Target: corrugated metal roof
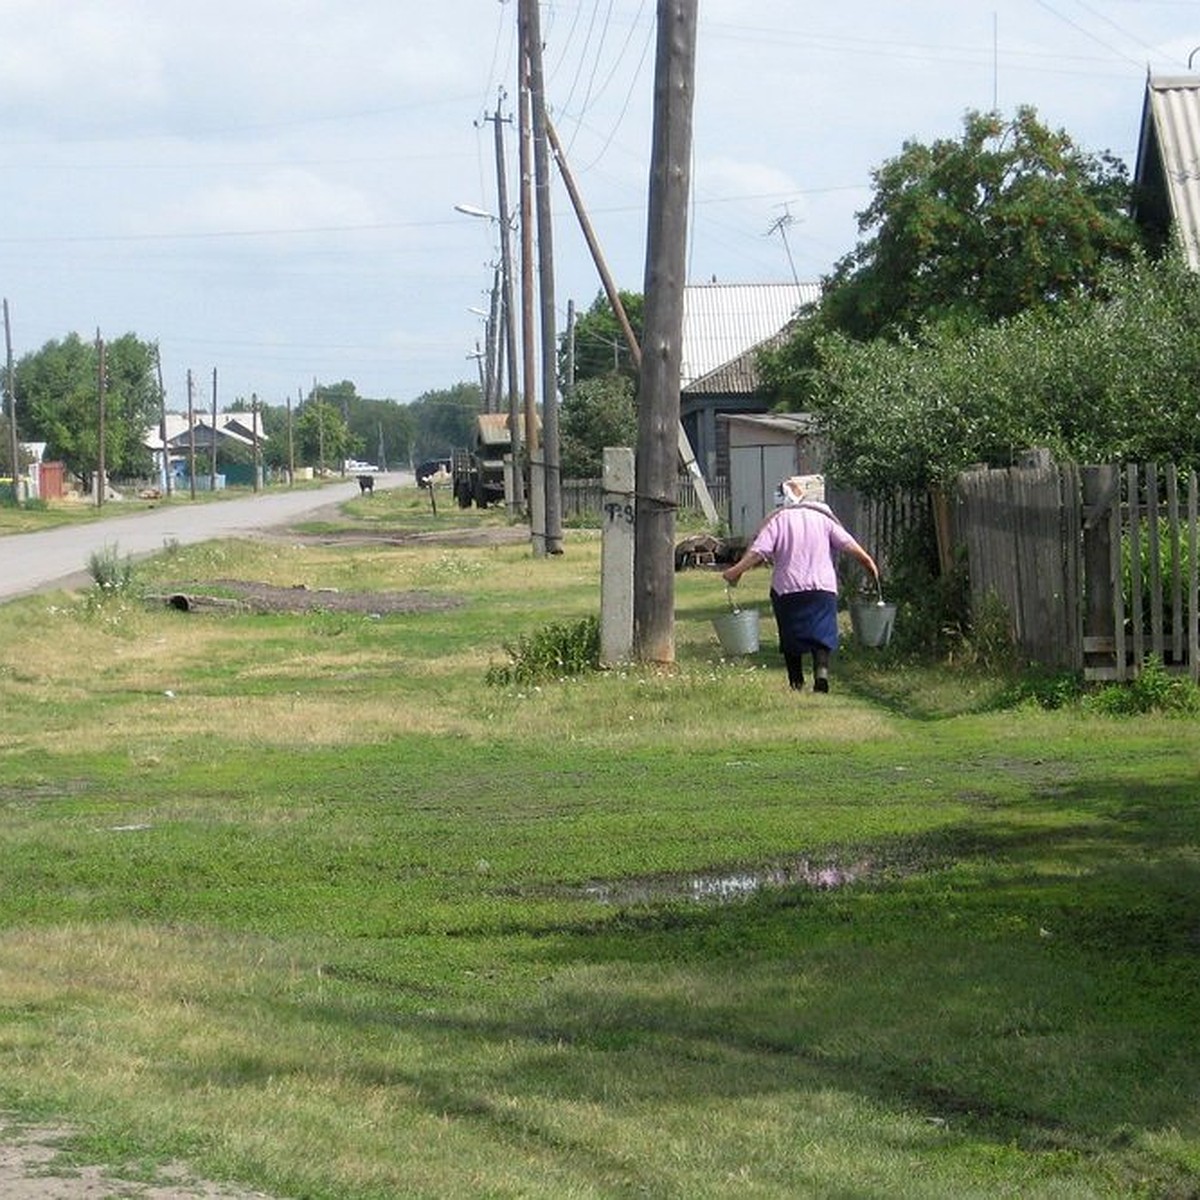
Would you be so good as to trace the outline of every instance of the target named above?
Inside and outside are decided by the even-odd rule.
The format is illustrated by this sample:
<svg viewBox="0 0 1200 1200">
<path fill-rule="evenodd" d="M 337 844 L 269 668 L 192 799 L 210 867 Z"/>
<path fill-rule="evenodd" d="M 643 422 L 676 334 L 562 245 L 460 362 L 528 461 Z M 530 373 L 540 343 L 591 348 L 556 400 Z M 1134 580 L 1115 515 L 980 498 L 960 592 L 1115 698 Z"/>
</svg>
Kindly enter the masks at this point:
<svg viewBox="0 0 1200 1200">
<path fill-rule="evenodd" d="M 218 430 L 237 440 L 252 444 L 256 428 L 260 442 L 269 440 L 262 430 L 262 413 L 229 412 L 218 413 L 216 423 Z M 189 424 L 185 414 L 169 412 L 164 415 L 168 443 L 178 443 L 188 431 Z M 156 423 L 146 431 L 142 444 L 152 450 L 161 450 L 162 442 L 160 425 Z M 211 413 L 196 410 L 193 423 L 197 429 L 207 432 L 212 423 Z"/>
<path fill-rule="evenodd" d="M 1148 79 L 1138 157 L 1137 176 L 1144 179 L 1147 164 L 1146 157 L 1158 150 L 1174 227 L 1193 270 L 1200 269 L 1200 76 L 1169 76 Z"/>
<path fill-rule="evenodd" d="M 711 283 L 685 286 L 683 300 L 681 386 L 685 387 L 728 363 L 781 330 L 803 306 L 816 301 L 820 294 L 820 284 L 731 284 Z"/>
<path fill-rule="evenodd" d="M 758 356 L 761 351 L 781 345 L 786 339 L 787 331 L 786 327 L 749 348 L 737 357 L 680 389 L 689 396 L 720 396 L 751 395 L 757 392 L 759 387 Z"/>
</svg>

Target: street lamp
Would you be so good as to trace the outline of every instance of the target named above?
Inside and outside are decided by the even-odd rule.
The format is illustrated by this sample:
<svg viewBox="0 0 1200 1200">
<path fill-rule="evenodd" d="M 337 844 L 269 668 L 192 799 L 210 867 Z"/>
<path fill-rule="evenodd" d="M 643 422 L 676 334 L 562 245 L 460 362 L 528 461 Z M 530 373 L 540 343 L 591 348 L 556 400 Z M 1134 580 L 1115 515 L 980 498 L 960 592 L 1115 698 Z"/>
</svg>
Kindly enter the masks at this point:
<svg viewBox="0 0 1200 1200">
<path fill-rule="evenodd" d="M 456 211 L 469 216 L 491 220 L 499 223 L 499 219 L 489 212 L 476 206 L 465 204 L 457 204 L 453 207 Z"/>
</svg>

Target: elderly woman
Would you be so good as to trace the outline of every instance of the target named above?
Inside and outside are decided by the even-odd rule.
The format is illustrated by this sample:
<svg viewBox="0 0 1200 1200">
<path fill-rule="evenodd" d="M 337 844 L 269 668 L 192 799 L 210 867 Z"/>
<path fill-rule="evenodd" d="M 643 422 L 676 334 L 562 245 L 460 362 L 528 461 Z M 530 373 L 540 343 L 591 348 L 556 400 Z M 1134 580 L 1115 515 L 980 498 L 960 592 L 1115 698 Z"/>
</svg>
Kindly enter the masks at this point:
<svg viewBox="0 0 1200 1200">
<path fill-rule="evenodd" d="M 721 574 L 727 584 L 735 587 L 745 571 L 764 563 L 772 564 L 771 599 L 791 689 L 800 690 L 804 683 L 803 659 L 806 654 L 812 654 L 815 692 L 829 692 L 829 658 L 838 645 L 837 606 L 837 558 L 843 550 L 855 558 L 879 581 L 878 565 L 821 501 L 805 500 L 802 481 L 791 477 L 781 483 L 784 504 L 767 517 L 741 558 Z"/>
</svg>

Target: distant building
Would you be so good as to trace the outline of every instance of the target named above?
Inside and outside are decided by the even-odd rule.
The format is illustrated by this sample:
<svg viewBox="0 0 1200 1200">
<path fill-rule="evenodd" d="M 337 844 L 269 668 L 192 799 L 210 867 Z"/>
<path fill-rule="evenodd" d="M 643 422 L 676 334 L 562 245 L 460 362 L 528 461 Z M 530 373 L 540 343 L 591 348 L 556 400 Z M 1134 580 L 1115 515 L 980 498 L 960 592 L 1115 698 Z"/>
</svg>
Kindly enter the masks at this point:
<svg viewBox="0 0 1200 1200">
<path fill-rule="evenodd" d="M 144 433 L 143 444 L 153 456 L 157 473 L 165 486 L 167 473 L 175 477 L 186 475 L 187 459 L 194 445 L 197 454 L 210 458 L 215 439 L 219 455 L 222 442 L 252 449 L 256 439 L 260 446 L 268 440 L 262 430 L 261 413 L 236 411 L 216 414 L 215 428 L 212 414 L 195 411 L 190 425 L 186 414 L 170 413 L 165 414 L 166 447 L 164 452 L 162 430 L 157 423 Z"/>
</svg>

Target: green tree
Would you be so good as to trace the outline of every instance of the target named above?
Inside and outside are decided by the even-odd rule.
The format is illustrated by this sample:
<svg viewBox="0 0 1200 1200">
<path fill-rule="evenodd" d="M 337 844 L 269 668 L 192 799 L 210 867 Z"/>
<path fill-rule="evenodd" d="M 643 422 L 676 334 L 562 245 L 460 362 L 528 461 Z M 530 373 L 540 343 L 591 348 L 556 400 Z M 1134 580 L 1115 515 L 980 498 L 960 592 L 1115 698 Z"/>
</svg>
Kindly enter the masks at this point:
<svg viewBox="0 0 1200 1200">
<path fill-rule="evenodd" d="M 565 397 L 562 405 L 560 423 L 562 472 L 567 478 L 594 478 L 602 475 L 603 449 L 607 446 L 636 446 L 638 425 L 633 383 L 621 374 L 610 374 L 581 380 Z"/>
<path fill-rule="evenodd" d="M 761 366 L 765 389 L 779 407 L 806 409 L 813 389 L 818 340 L 833 331 L 855 339 L 916 337 L 937 324 L 959 332 L 1094 292 L 1108 263 L 1128 261 L 1140 241 L 1130 214 L 1131 190 L 1124 165 L 1107 152 L 1096 156 L 1077 148 L 1066 133 L 1042 126 L 1034 109 L 1022 106 L 1011 121 L 996 113 L 967 112 L 961 139 L 940 139 L 928 146 L 914 141 L 873 173 L 875 196 L 859 217 L 860 242 L 823 282 L 821 299 L 779 349 L 764 354 Z"/>
<path fill-rule="evenodd" d="M 559 343 L 558 366 L 560 388 L 565 396 L 571 389 L 572 383 L 617 374 L 636 382 L 637 375 L 625 336 L 605 292 L 600 292 L 587 311 L 576 319 L 574 333 L 574 380 L 567 379 L 568 359 L 568 332 L 564 330 Z M 640 342 L 643 324 L 643 298 L 641 294 L 621 291 L 619 296 L 629 322 Z"/>
<path fill-rule="evenodd" d="M 406 406 L 413 421 L 413 461 L 446 456 L 454 449 L 467 447 L 473 442 L 475 418 L 482 410 L 482 393 L 477 383 L 459 383 L 454 388 L 426 392 Z"/>
<path fill-rule="evenodd" d="M 339 469 L 344 459 L 351 456 L 352 439 L 340 409 L 318 398 L 304 401 L 294 422 L 294 441 L 297 464 Z"/>
<path fill-rule="evenodd" d="M 968 112 L 961 140 L 936 140 L 930 147 L 912 141 L 873 174 L 875 197 L 859 217 L 859 232 L 869 236 L 837 266 L 824 288 L 820 309 L 824 325 L 863 340 L 883 333 L 914 332 L 924 325 L 948 320 L 962 327 L 988 322 L 1092 290 L 1106 261 L 1128 258 L 1139 238 L 1130 214 L 1131 191 L 1124 165 L 1108 153 L 1097 156 L 1078 149 L 1064 131 L 1052 131 L 1040 123 L 1034 108 L 1022 107 L 1010 122 L 995 113 Z"/>
<path fill-rule="evenodd" d="M 86 487 L 99 463 L 99 352 L 95 341 L 85 342 L 74 332 L 23 357 L 15 366 L 14 379 L 18 425 L 25 440 L 46 441 L 48 457 L 61 461 Z M 144 444 L 147 432 L 158 425 L 159 399 L 156 370 L 156 347 L 129 333 L 105 345 L 105 465 L 110 477 L 143 477 L 152 471 L 151 455 Z"/>
</svg>

